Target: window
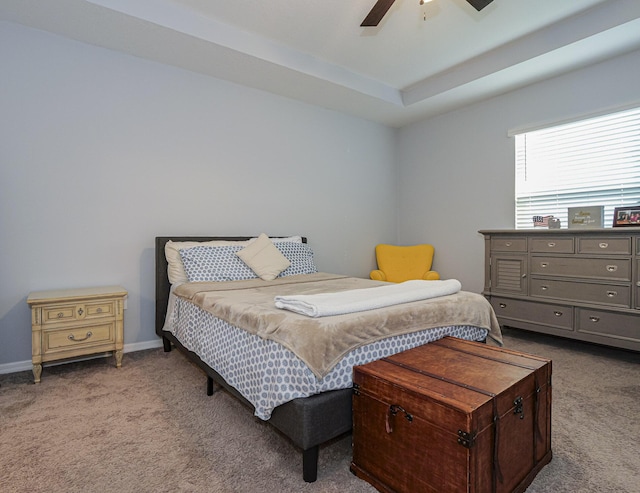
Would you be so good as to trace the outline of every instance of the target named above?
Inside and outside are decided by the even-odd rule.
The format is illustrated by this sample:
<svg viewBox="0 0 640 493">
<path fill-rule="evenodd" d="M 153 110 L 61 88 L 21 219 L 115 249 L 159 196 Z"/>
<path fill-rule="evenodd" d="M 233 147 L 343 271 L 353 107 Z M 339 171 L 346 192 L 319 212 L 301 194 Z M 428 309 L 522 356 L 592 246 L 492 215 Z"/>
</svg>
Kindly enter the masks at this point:
<svg viewBox="0 0 640 493">
<path fill-rule="evenodd" d="M 532 216 L 553 216 L 560 219 L 563 228 L 568 226 L 568 207 L 604 206 L 604 227 L 612 227 L 614 207 L 640 204 L 640 107 L 630 110 L 516 135 L 516 228 L 532 228 Z"/>
</svg>

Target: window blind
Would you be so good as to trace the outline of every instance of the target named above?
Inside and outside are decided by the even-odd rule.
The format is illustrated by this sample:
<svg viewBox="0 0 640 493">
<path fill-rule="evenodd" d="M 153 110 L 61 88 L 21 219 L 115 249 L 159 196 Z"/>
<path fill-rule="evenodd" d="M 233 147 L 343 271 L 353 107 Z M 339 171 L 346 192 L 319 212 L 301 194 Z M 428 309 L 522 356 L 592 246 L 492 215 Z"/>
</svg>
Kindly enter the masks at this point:
<svg viewBox="0 0 640 493">
<path fill-rule="evenodd" d="M 515 220 L 517 229 L 533 227 L 532 216 L 553 216 L 560 219 L 563 227 L 568 226 L 568 207 L 604 206 L 604 227 L 612 227 L 614 207 L 640 205 L 640 107 L 607 115 L 516 135 L 515 159 L 516 163 L 516 203 Z"/>
</svg>

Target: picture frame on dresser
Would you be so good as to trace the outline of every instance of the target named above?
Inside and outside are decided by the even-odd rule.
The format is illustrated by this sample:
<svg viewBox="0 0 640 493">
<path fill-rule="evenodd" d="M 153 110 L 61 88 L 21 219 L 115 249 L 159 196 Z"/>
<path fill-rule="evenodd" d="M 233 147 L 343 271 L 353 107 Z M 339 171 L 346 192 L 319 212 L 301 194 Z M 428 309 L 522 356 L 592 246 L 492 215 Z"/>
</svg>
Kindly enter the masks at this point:
<svg viewBox="0 0 640 493">
<path fill-rule="evenodd" d="M 617 207 L 614 209 L 613 220 L 613 227 L 640 227 L 640 205 L 636 206 L 631 206 Z"/>
</svg>

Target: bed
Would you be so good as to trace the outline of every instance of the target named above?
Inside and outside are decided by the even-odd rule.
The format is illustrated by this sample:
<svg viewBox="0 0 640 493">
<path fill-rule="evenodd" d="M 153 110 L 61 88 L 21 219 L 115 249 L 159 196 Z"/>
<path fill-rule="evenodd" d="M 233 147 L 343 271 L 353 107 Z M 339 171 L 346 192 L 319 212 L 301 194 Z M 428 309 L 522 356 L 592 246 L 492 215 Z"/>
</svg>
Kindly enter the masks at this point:
<svg viewBox="0 0 640 493">
<path fill-rule="evenodd" d="M 272 280 L 251 279 L 215 281 L 212 292 L 196 274 L 194 282 L 170 282 L 170 268 L 164 249 L 168 242 L 188 242 L 192 245 L 205 242 L 240 242 L 238 247 L 209 247 L 209 251 L 229 250 L 236 252 L 256 237 L 174 237 L 164 236 L 155 238 L 156 280 L 156 332 L 162 339 L 165 352 L 176 348 L 203 370 L 207 378 L 207 394 L 212 396 L 216 384 L 225 389 L 253 410 L 256 416 L 272 425 L 289 439 L 293 445 L 302 450 L 302 474 L 305 482 L 316 481 L 319 450 L 321 445 L 350 431 L 352 426 L 351 404 L 352 394 L 350 379 L 352 367 L 447 335 L 482 341 L 488 336 L 500 343 L 499 325 L 489 304 L 478 294 L 472 301 L 479 304 L 483 323 L 440 326 L 387 337 L 377 334 L 376 343 L 355 342 L 355 349 L 350 346 L 333 348 L 339 344 L 329 344 L 335 352 L 329 363 L 313 361 L 313 354 L 303 353 L 299 358 L 291 349 L 291 335 L 280 338 L 251 333 L 249 325 L 243 329 L 245 314 L 266 303 L 253 301 L 257 295 L 273 300 L 273 294 L 285 289 L 295 292 L 300 286 L 315 286 L 325 283 L 342 283 L 359 287 L 365 282 L 377 282 L 329 274 L 293 271 L 292 276 L 281 276 L 300 263 L 298 257 L 292 258 L 291 267 Z M 301 319 L 314 318 L 269 306 L 271 313 L 256 312 L 255 317 L 260 321 L 298 318 L 294 325 L 302 323 Z M 225 306 L 226 295 L 234 303 L 246 297 L 242 316 L 227 318 L 226 311 L 217 312 L 210 307 Z M 273 392 L 274 396 L 263 399 L 266 387 L 277 387 L 276 382 L 298 380 L 299 385 L 291 391 Z M 228 346 L 238 347 L 246 344 L 253 345 L 244 354 L 264 353 L 250 361 L 237 353 L 227 354 L 224 348 Z M 277 247 L 288 256 L 290 251 L 311 251 L 303 237 L 291 242 L 304 244 Z M 259 370 L 255 361 L 264 357 L 266 367 L 276 365 L 271 378 L 271 369 Z M 185 268 L 191 264 L 187 252 L 196 251 L 200 247 L 181 250 Z M 269 333 L 279 333 L 264 322 L 263 329 Z M 316 267 L 305 258 L 303 268 Z M 331 321 L 340 317 L 324 317 L 323 321 Z M 206 304 L 210 296 L 215 301 Z M 354 324 L 360 320 L 356 313 Z M 283 245 L 288 239 L 281 239 Z"/>
</svg>

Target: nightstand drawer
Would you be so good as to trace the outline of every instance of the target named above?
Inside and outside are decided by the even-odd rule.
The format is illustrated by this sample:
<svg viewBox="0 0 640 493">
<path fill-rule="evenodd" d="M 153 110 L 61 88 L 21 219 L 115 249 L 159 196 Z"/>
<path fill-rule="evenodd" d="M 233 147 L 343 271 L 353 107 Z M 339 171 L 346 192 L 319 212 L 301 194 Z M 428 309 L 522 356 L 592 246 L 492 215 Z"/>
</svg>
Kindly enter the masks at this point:
<svg viewBox="0 0 640 493">
<path fill-rule="evenodd" d="M 86 310 L 85 314 L 86 318 L 92 318 L 113 317 L 115 314 L 115 301 L 107 301 L 109 302 L 89 303 L 85 304 Z"/>
<path fill-rule="evenodd" d="M 86 303 L 64 304 L 43 307 L 42 311 L 43 323 L 45 325 L 78 320 L 83 320 L 89 318 L 97 318 L 114 317 L 115 313 L 115 301 L 98 301 L 100 302 Z"/>
<path fill-rule="evenodd" d="M 82 316 L 84 311 L 81 305 L 72 304 L 70 305 L 56 305 L 42 308 L 42 312 L 43 324 L 49 324 L 72 321 L 80 319 Z"/>
<path fill-rule="evenodd" d="M 104 323 L 106 324 L 84 325 L 80 327 L 55 329 L 43 331 L 43 354 L 58 350 L 66 350 L 73 348 L 94 347 L 98 345 L 111 345 L 115 344 L 115 323 Z M 104 350 L 112 350 L 114 347 L 108 348 Z"/>
</svg>

